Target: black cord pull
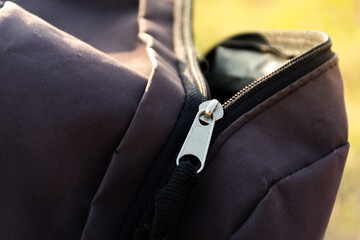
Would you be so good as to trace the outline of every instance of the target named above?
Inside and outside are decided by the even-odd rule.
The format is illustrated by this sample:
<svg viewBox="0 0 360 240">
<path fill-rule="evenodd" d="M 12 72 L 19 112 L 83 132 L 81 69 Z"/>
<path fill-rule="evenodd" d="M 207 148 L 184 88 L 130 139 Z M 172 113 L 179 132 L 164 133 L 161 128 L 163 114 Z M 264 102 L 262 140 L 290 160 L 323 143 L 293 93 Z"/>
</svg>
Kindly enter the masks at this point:
<svg viewBox="0 0 360 240">
<path fill-rule="evenodd" d="M 148 221 L 144 221 L 142 225 L 137 230 L 135 233 L 134 240 L 170 240 L 175 238 L 177 229 L 177 225 L 180 219 L 181 215 L 185 208 L 187 201 L 192 189 L 196 182 L 197 178 L 197 172 L 198 168 L 191 160 L 184 160 L 177 166 L 175 168 L 168 182 L 156 195 L 153 201 L 148 208 L 147 217 L 152 216 Z M 152 213 L 148 212 L 152 210 Z"/>
</svg>

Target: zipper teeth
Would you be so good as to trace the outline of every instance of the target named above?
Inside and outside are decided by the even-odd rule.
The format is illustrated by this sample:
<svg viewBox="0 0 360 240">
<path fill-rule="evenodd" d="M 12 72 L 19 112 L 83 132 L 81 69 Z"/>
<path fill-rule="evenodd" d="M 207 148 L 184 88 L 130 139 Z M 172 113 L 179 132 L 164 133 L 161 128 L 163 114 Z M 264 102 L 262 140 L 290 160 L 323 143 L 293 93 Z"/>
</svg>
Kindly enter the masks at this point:
<svg viewBox="0 0 360 240">
<path fill-rule="evenodd" d="M 292 59 L 284 65 L 269 74 L 257 79 L 243 88 L 221 105 L 226 113 L 238 105 L 249 96 L 253 93 L 255 89 L 258 89 L 264 87 L 280 78 L 285 74 L 290 71 L 297 68 L 300 65 L 306 62 L 315 58 L 319 55 L 325 50 L 329 49 L 329 40 L 327 41 Z M 273 78 L 271 77 L 276 76 Z"/>
<path fill-rule="evenodd" d="M 331 41 L 328 39 L 327 41 L 321 44 L 290 60 L 286 64 L 267 75 L 257 79 L 241 89 L 224 103 L 222 105 L 225 114 L 237 106 L 258 89 L 265 87 L 282 77 L 289 72 L 308 61 L 313 59 L 320 55 L 323 51 L 329 49 L 331 45 Z M 197 61 L 197 55 L 193 46 L 193 42 L 191 30 L 191 6 L 192 0 L 184 0 L 183 17 L 183 32 L 184 44 L 188 62 L 189 60 L 189 67 L 194 79 L 198 86 L 201 93 L 202 102 L 208 100 L 210 96 L 209 90 L 201 71 Z"/>
</svg>

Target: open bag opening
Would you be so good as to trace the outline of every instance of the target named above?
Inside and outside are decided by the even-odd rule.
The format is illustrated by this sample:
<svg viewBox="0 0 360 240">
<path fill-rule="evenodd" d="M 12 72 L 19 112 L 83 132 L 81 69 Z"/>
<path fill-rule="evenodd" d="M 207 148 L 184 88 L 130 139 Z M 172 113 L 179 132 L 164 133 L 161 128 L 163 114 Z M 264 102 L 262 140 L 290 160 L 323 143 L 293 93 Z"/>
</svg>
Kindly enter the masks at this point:
<svg viewBox="0 0 360 240">
<path fill-rule="evenodd" d="M 267 31 L 269 32 L 248 33 L 240 34 L 224 41 L 213 48 L 205 57 L 201 62 L 201 68 L 208 83 L 213 98 L 217 99 L 221 102 L 225 102 L 239 91 L 250 86 L 257 81 L 269 75 L 283 70 L 290 62 L 308 55 L 315 49 L 324 44 L 330 44 L 329 37 L 324 33 L 313 31 Z"/>
</svg>

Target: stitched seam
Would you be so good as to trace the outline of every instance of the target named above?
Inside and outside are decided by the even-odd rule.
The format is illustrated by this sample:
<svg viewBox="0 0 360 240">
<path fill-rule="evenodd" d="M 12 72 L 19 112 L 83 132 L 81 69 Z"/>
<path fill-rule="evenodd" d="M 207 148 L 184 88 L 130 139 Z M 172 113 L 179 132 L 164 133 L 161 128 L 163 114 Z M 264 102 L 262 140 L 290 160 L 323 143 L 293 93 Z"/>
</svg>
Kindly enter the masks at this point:
<svg viewBox="0 0 360 240">
<path fill-rule="evenodd" d="M 267 101 L 273 101 L 269 103 L 264 102 L 263 104 L 266 106 L 260 106 L 256 111 L 255 108 L 257 107 L 254 108 L 255 112 L 250 112 L 253 110 L 251 110 L 243 115 L 243 117 L 245 117 L 244 121 L 238 128 L 234 129 L 233 130 L 222 142 L 217 149 L 212 155 L 211 159 L 208 160 L 209 163 L 211 163 L 213 158 L 215 158 L 215 157 L 221 148 L 225 143 L 231 137 L 251 120 L 258 116 L 266 110 L 270 109 L 272 107 L 287 97 L 300 89 L 305 86 L 309 83 L 315 80 L 323 74 L 334 67 L 337 66 L 338 62 L 336 58 L 333 58 L 335 59 L 329 61 L 335 61 L 315 75 L 311 77 L 302 83 L 295 82 L 287 87 L 288 88 L 292 88 L 294 89 L 289 89 L 287 93 L 281 96 L 275 96 L 276 94 L 266 100 Z M 248 116 L 249 113 L 253 115 Z M 298 85 L 295 84 L 298 83 Z"/>
<path fill-rule="evenodd" d="M 296 170 L 274 181 L 273 183 L 269 184 L 266 192 L 263 197 L 259 200 L 254 208 L 246 219 L 231 235 L 229 239 L 230 239 L 246 224 L 258 207 L 264 200 L 269 194 L 271 189 L 279 183 L 291 177 L 297 173 L 307 168 L 321 160 L 329 156 L 337 151 L 342 148 L 348 145 L 349 143 L 350 142 L 346 142 L 336 147 L 329 152 L 323 156 L 318 158 L 314 161 L 310 163 L 305 165 L 299 169 Z"/>
<path fill-rule="evenodd" d="M 327 71 L 336 66 L 337 65 L 337 61 L 336 61 L 325 68 L 316 75 L 312 77 L 295 87 L 293 84 L 294 89 L 290 89 L 289 92 L 278 98 L 278 100 L 271 103 L 267 106 L 263 106 L 265 107 L 261 109 L 260 108 L 258 112 L 254 113 L 254 115 L 249 117 L 239 129 L 236 130 L 238 130 L 242 127 L 252 119 L 259 115 L 279 102 L 295 92 L 301 88 L 305 86 L 312 81 L 319 77 Z M 288 86 L 291 87 L 291 85 Z"/>
<path fill-rule="evenodd" d="M 259 115 L 265 110 L 266 110 L 270 108 L 281 100 L 285 99 L 288 96 L 292 94 L 298 90 L 314 80 L 319 77 L 323 74 L 337 65 L 337 61 L 334 61 L 334 63 L 332 63 L 317 74 L 303 82 L 304 83 L 299 83 L 298 86 L 293 85 L 289 85 L 290 88 L 293 87 L 295 88 L 289 90 L 289 92 L 288 92 L 282 96 L 280 96 L 278 100 L 273 102 L 274 103 L 270 103 L 269 106 L 265 107 L 248 119 L 249 120 Z M 248 122 L 247 120 L 246 122 Z"/>
</svg>

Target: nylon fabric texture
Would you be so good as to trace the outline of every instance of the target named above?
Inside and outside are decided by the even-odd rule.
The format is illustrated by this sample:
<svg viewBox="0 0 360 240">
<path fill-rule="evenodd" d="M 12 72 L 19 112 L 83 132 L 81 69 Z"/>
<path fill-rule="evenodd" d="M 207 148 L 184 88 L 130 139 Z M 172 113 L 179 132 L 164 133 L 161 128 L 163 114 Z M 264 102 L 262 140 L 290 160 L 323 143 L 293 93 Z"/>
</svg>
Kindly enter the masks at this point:
<svg viewBox="0 0 360 240">
<path fill-rule="evenodd" d="M 216 61 L 208 61 L 208 74 L 214 73 L 209 84 L 204 76 L 206 68 L 201 64 L 192 41 L 191 0 L 90 0 L 13 0 L 0 4 L 0 239 L 9 240 L 99 240 L 131 240 L 138 234 L 139 238 L 191 240 L 300 239 L 323 239 L 341 179 L 349 147 L 347 122 L 342 79 L 338 64 L 338 57 L 331 49 L 331 40 L 326 34 L 312 31 L 279 31 L 242 33 L 214 47 L 213 57 L 227 58 L 219 66 Z M 206 111 L 198 115 L 199 105 L 217 94 L 228 101 L 222 105 L 224 116 L 215 123 L 203 170 L 197 174 L 197 161 L 183 161 L 176 167 L 176 158 L 196 116 L 202 116 Z M 223 87 L 223 92 L 215 88 L 223 83 L 218 75 L 232 81 L 246 81 Z M 247 69 L 255 69 L 265 75 L 257 79 L 246 76 Z M 239 56 L 245 53 L 251 56 L 247 61 L 234 55 Z M 233 52 L 226 48 L 232 41 Z M 260 63 L 264 65 L 254 67 L 250 64 Z M 246 86 L 242 90 L 233 86 Z"/>
</svg>

